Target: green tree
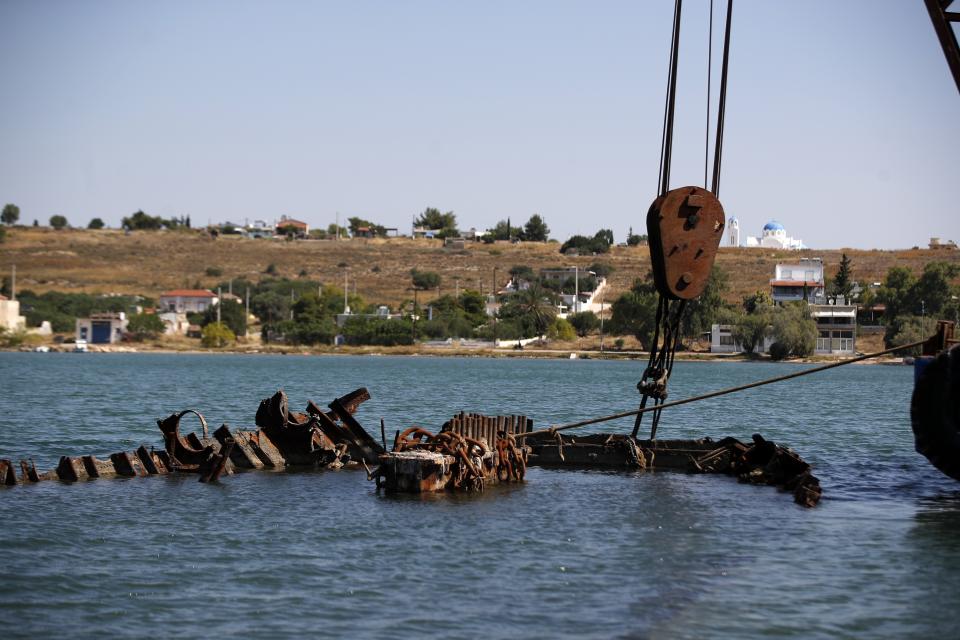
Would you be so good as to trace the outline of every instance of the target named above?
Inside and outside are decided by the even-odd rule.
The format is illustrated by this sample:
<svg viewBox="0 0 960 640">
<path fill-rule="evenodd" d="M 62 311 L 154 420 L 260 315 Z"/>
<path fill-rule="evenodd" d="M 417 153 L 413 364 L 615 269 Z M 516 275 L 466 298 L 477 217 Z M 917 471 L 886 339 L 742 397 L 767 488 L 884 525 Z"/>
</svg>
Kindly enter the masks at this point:
<svg viewBox="0 0 960 640">
<path fill-rule="evenodd" d="M 509 274 L 515 284 L 522 280 L 529 282 L 535 281 L 536 277 L 535 273 L 531 267 L 527 265 L 515 265 L 509 270 Z"/>
<path fill-rule="evenodd" d="M 852 266 L 852 260 L 843 252 L 837 272 L 833 279 L 831 291 L 832 295 L 839 296 L 843 296 L 849 300 L 853 289 L 854 284 Z"/>
<path fill-rule="evenodd" d="M 0 213 L 0 221 L 7 225 L 14 225 L 18 221 L 20 214 L 20 210 L 17 205 L 8 203 L 3 208 L 2 213 Z"/>
<path fill-rule="evenodd" d="M 204 347 L 211 348 L 221 348 L 235 341 L 236 337 L 235 335 L 226 324 L 214 322 L 205 326 L 202 331 L 201 343 Z"/>
<path fill-rule="evenodd" d="M 410 271 L 412 283 L 415 288 L 419 290 L 428 290 L 435 289 L 441 285 L 441 277 L 436 272 L 420 271 L 414 268 Z"/>
<path fill-rule="evenodd" d="M 49 224 L 52 228 L 56 230 L 60 230 L 68 226 L 68 222 L 65 216 L 59 215 L 53 215 L 49 220 Z"/>
<path fill-rule="evenodd" d="M 811 316 L 809 306 L 804 302 L 783 305 L 777 309 L 773 316 L 772 329 L 775 344 L 771 346 L 771 357 L 778 360 L 788 356 L 805 357 L 810 355 L 815 351 L 818 334 L 816 323 Z"/>
<path fill-rule="evenodd" d="M 508 301 L 502 305 L 499 315 L 500 319 L 516 321 L 527 337 L 544 336 L 550 324 L 556 316 L 555 295 L 537 283 L 532 283 L 529 287 L 511 295 Z"/>
<path fill-rule="evenodd" d="M 229 299 L 227 300 L 221 300 L 218 305 L 211 305 L 204 311 L 201 323 L 202 326 L 217 322 L 217 314 L 219 309 L 221 323 L 226 325 L 235 335 L 246 335 L 247 321 L 245 306 L 237 300 Z"/>
<path fill-rule="evenodd" d="M 617 335 L 634 335 L 640 342 L 642 347 L 648 351 L 651 345 L 656 324 L 656 311 L 658 303 L 658 299 L 653 282 L 652 273 L 648 273 L 645 279 L 637 279 L 631 289 L 620 296 L 611 306 L 610 333 Z"/>
<path fill-rule="evenodd" d="M 611 264 L 595 262 L 587 268 L 588 270 L 594 272 L 598 278 L 605 278 L 615 271 L 615 269 Z"/>
<path fill-rule="evenodd" d="M 346 320 L 343 327 L 343 334 L 348 344 L 361 345 L 393 346 L 413 344 L 413 331 L 412 322 L 407 319 L 379 319 L 363 317 L 351 317 Z"/>
<path fill-rule="evenodd" d="M 950 283 L 960 275 L 960 265 L 939 261 L 926 264 L 922 273 L 911 289 L 909 299 L 912 307 L 903 312 L 915 314 L 922 309 L 925 315 L 940 317 L 951 311 L 957 303 L 955 299 L 960 292 L 957 287 Z"/>
<path fill-rule="evenodd" d="M 902 313 L 909 313 L 913 305 L 912 292 L 917 279 L 907 267 L 892 267 L 888 271 L 881 286 L 877 292 L 877 300 L 886 306 L 885 316 L 890 320 L 894 319 Z"/>
<path fill-rule="evenodd" d="M 774 303 L 771 295 L 769 289 L 759 289 L 752 294 L 742 298 L 742 306 L 744 311 L 749 314 L 756 312 L 759 308 L 766 307 L 772 307 Z"/>
<path fill-rule="evenodd" d="M 158 230 L 163 227 L 164 223 L 163 219 L 158 216 L 151 216 L 145 213 L 141 210 L 139 210 L 128 217 L 123 217 L 121 226 L 133 230 Z"/>
<path fill-rule="evenodd" d="M 548 239 L 550 231 L 542 217 L 537 214 L 533 214 L 524 226 L 523 235 L 523 240 L 534 242 L 544 242 Z"/>
<path fill-rule="evenodd" d="M 610 247 L 613 243 L 613 237 L 612 232 L 608 229 L 601 229 L 591 238 L 580 235 L 574 235 L 561 245 L 560 252 L 565 253 L 571 249 L 576 249 L 580 255 L 591 254 L 601 254 L 609 252 Z"/>
<path fill-rule="evenodd" d="M 92 230 L 96 230 L 103 229 L 105 225 L 104 221 L 98 217 L 94 217 L 89 223 L 87 228 Z"/>
<path fill-rule="evenodd" d="M 579 337 L 585 337 L 599 327 L 599 319 L 593 311 L 585 311 L 569 315 L 567 319 Z"/>
<path fill-rule="evenodd" d="M 437 238 L 455 237 L 460 234 L 457 228 L 456 217 L 453 211 L 445 213 L 441 213 L 439 209 L 428 207 L 424 211 L 415 221 L 415 226 L 427 229 L 438 230 Z"/>
<path fill-rule="evenodd" d="M 350 217 L 348 220 L 350 232 L 352 236 L 357 236 L 360 228 L 369 228 L 374 235 L 382 237 L 386 235 L 386 228 L 383 226 L 358 217 Z"/>
<path fill-rule="evenodd" d="M 339 233 L 339 237 L 346 237 L 348 233 L 348 229 L 346 227 L 340 226 L 334 223 L 329 223 L 327 230 L 327 235 L 333 238 L 338 237 L 338 231 Z"/>
<path fill-rule="evenodd" d="M 547 330 L 547 334 L 550 339 L 562 341 L 571 341 L 575 339 L 577 335 L 575 329 L 568 320 L 557 317 L 552 321 Z"/>
<path fill-rule="evenodd" d="M 496 224 L 494 228 L 487 230 L 491 234 L 493 240 L 510 240 L 512 235 L 516 232 L 516 228 L 511 228 L 509 218 L 506 220 L 501 220 Z"/>
<path fill-rule="evenodd" d="M 165 325 L 158 315 L 154 314 L 140 313 L 132 315 L 129 319 L 127 329 L 134 339 L 141 341 L 148 339 L 153 339 L 165 332 Z"/>
<path fill-rule="evenodd" d="M 918 316 L 907 314 L 902 314 L 888 323 L 884 338 L 885 345 L 889 348 L 912 343 L 927 338 L 932 331 L 933 323 Z M 916 347 L 899 353 L 901 355 L 920 355 L 921 347 Z"/>
<path fill-rule="evenodd" d="M 704 289 L 700 296 L 688 302 L 685 308 L 682 323 L 683 334 L 689 337 L 694 337 L 711 330 L 712 325 L 716 322 L 720 312 L 725 306 L 722 295 L 728 290 L 729 276 L 725 271 L 715 264 L 711 269 Z"/>
<path fill-rule="evenodd" d="M 744 351 L 749 354 L 754 354 L 759 346 L 761 350 L 765 340 L 770 333 L 771 329 L 770 325 L 771 321 L 772 307 L 756 307 L 753 312 L 739 314 L 733 322 L 731 334 L 735 342 L 739 344 Z"/>
</svg>

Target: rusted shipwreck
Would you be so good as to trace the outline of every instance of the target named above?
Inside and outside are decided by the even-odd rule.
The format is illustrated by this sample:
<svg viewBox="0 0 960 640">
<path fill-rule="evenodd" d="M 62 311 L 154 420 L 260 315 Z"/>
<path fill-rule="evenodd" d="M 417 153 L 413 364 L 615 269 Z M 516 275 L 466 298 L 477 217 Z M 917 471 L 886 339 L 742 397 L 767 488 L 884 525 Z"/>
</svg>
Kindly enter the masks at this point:
<svg viewBox="0 0 960 640">
<path fill-rule="evenodd" d="M 92 455 L 61 457 L 55 469 L 40 473 L 32 460 L 21 460 L 18 465 L 0 458 L 0 484 L 7 485 L 53 480 L 72 482 L 102 478 L 178 474 L 193 474 L 206 483 L 241 470 L 279 470 L 287 468 L 364 468 L 368 477 L 387 493 L 416 493 L 446 491 L 480 491 L 493 484 L 524 481 L 528 465 L 574 468 L 601 468 L 656 471 L 660 470 L 726 474 L 748 483 L 772 485 L 793 493 L 796 503 L 811 507 L 820 500 L 821 488 L 809 465 L 792 451 L 755 435 L 749 445 L 733 438 L 688 440 L 640 440 L 624 434 L 597 434 L 573 437 L 551 429 L 533 431 L 533 420 L 521 415 L 493 416 L 461 412 L 444 423 L 436 433 L 417 425 L 395 433 L 389 450 L 382 420 L 380 443 L 355 419 L 356 410 L 371 396 L 364 387 L 332 401 L 325 410 L 311 400 L 303 412 L 291 411 L 283 390 L 260 402 L 252 429 L 232 429 L 224 423 L 211 433 L 205 416 L 190 408 L 156 421 L 163 437 L 163 449 L 141 446 L 134 451 L 122 451 L 100 459 Z M 191 413 L 199 420 L 200 432 L 181 433 L 182 420 Z"/>
<path fill-rule="evenodd" d="M 162 450 L 141 446 L 135 451 L 114 453 L 103 459 L 90 455 L 61 457 L 56 468 L 40 473 L 31 459 L 21 460 L 17 466 L 9 460 L 0 459 L 0 484 L 9 485 L 55 479 L 68 482 L 109 477 L 131 477 L 177 473 L 196 474 L 202 482 L 208 482 L 239 469 L 283 469 L 289 467 L 315 467 L 338 468 L 348 464 L 376 463 L 385 449 L 370 436 L 354 418 L 357 408 L 371 396 L 364 387 L 332 401 L 326 411 L 310 400 L 304 412 L 289 411 L 286 394 L 282 390 L 261 402 L 256 413 L 256 428 L 232 430 L 226 423 L 210 433 L 206 419 L 195 409 L 187 409 L 156 421 L 165 443 Z M 199 419 L 201 431 L 181 434 L 181 420 L 191 413 Z"/>
</svg>

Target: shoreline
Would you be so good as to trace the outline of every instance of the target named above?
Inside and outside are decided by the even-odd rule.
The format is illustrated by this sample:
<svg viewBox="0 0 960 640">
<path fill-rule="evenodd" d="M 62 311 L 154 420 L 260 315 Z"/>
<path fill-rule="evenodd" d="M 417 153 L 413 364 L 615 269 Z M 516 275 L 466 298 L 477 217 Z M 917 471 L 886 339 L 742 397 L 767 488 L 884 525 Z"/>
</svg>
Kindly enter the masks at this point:
<svg viewBox="0 0 960 640">
<path fill-rule="evenodd" d="M 506 358 L 576 360 L 642 360 L 649 357 L 649 353 L 641 351 L 618 351 L 569 348 L 542 349 L 529 347 L 524 349 L 439 347 L 374 347 L 370 346 L 352 347 L 305 348 L 277 346 L 264 347 L 236 346 L 217 349 L 205 349 L 192 347 L 180 348 L 169 346 L 140 345 L 136 346 L 116 345 L 89 345 L 85 354 L 115 354 L 132 353 L 143 354 L 216 355 L 351 356 L 368 356 L 372 357 L 395 356 L 419 357 Z M 767 357 L 748 356 L 741 353 L 723 354 L 687 351 L 676 353 L 676 361 L 693 362 L 729 362 L 767 364 L 824 364 L 848 359 L 844 357 L 818 356 L 775 361 Z M 35 347 L 27 346 L 0 348 L 0 352 L 43 353 L 75 353 L 70 345 L 45 345 L 50 351 L 36 352 Z M 854 364 L 865 365 L 906 365 L 905 358 L 886 356 Z"/>
</svg>

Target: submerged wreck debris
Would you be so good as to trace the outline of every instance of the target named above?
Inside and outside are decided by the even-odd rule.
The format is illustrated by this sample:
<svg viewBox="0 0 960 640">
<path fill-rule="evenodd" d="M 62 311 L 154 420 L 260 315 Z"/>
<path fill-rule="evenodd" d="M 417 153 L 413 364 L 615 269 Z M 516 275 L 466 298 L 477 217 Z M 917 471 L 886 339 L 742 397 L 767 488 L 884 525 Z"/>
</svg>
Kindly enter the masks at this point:
<svg viewBox="0 0 960 640">
<path fill-rule="evenodd" d="M 78 457 L 62 456 L 54 469 L 39 474 L 32 459 L 19 461 L 19 472 L 12 461 L 0 458 L 0 485 L 8 486 L 45 480 L 75 481 L 114 477 L 139 477 L 177 473 L 196 474 L 201 482 L 210 482 L 241 469 L 280 469 L 291 466 L 337 468 L 360 461 L 376 462 L 385 449 L 374 440 L 352 416 L 359 405 L 371 397 L 365 388 L 361 388 L 330 403 L 330 411 L 325 413 L 311 400 L 305 413 L 289 412 L 287 397 L 282 390 L 262 401 L 256 415 L 257 430 L 233 430 L 225 423 L 211 434 L 205 417 L 194 409 L 183 410 L 156 421 L 163 437 L 163 451 L 142 445 L 134 452 L 121 451 L 101 460 L 92 455 Z M 188 414 L 194 414 L 200 421 L 200 435 L 192 432 L 185 436 L 180 433 L 181 421 Z"/>
<path fill-rule="evenodd" d="M 557 467 L 601 467 L 627 469 L 670 470 L 698 473 L 718 473 L 736 477 L 742 482 L 771 485 L 793 493 L 795 502 L 806 507 L 813 507 L 819 502 L 822 492 L 818 479 L 812 475 L 810 466 L 791 450 L 767 440 L 758 434 L 753 435 L 753 443 L 748 445 L 730 437 L 717 441 L 707 438 L 695 440 L 636 440 L 628 435 L 614 434 L 595 434 L 579 437 L 540 432 L 524 440 L 531 451 L 529 458 L 529 465 Z"/>
<path fill-rule="evenodd" d="M 379 455 L 379 466 L 367 475 L 389 493 L 419 493 L 449 490 L 482 491 L 486 485 L 502 482 L 522 482 L 525 476 L 528 450 L 516 443 L 515 435 L 532 429 L 532 421 L 524 416 L 488 416 L 461 413 L 445 423 L 436 435 L 425 429 L 414 426 L 396 434 L 392 450 Z"/>
<path fill-rule="evenodd" d="M 100 459 L 92 455 L 61 457 L 55 469 L 40 474 L 31 458 L 18 463 L 0 458 L 0 485 L 8 486 L 50 480 L 73 482 L 102 478 L 181 474 L 195 474 L 201 482 L 211 482 L 241 470 L 277 470 L 291 467 L 336 469 L 347 466 L 366 469 L 367 477 L 388 493 L 418 493 L 444 491 L 478 492 L 493 484 L 524 482 L 528 465 L 560 467 L 595 467 L 641 470 L 670 470 L 731 475 L 747 483 L 772 485 L 793 493 L 796 503 L 812 508 L 822 496 L 818 479 L 811 474 L 810 466 L 792 451 L 754 434 L 751 445 L 732 438 L 689 440 L 639 440 L 626 434 L 596 434 L 577 437 L 562 434 L 555 428 L 533 431 L 533 420 L 521 415 L 493 416 L 461 412 L 446 421 L 436 433 L 416 425 L 395 433 L 391 451 L 373 438 L 354 417 L 358 407 L 371 396 L 364 387 L 331 401 L 326 410 L 310 400 L 304 412 L 290 411 L 287 395 L 282 390 L 259 402 L 253 429 L 233 429 L 225 423 L 211 433 L 205 416 L 190 408 L 156 421 L 164 440 L 161 451 L 142 445 L 133 452 L 121 451 Z M 182 419 L 191 414 L 199 420 L 199 432 L 181 433 Z"/>
</svg>

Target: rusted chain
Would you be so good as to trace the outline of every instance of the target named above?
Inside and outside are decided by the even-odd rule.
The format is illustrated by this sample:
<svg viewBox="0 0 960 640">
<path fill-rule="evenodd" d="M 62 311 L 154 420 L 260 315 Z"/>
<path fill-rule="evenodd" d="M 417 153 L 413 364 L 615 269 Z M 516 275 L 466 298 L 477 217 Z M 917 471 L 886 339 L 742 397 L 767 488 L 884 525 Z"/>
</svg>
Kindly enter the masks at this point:
<svg viewBox="0 0 960 640">
<path fill-rule="evenodd" d="M 878 352 L 872 353 L 833 363 L 739 386 L 727 388 L 688 398 L 641 409 L 628 411 L 539 430 L 515 434 L 517 438 L 529 437 L 533 435 L 552 434 L 559 431 L 566 430 L 654 411 L 712 398 L 791 379 L 900 351 L 920 346 L 927 342 L 926 339 L 908 344 L 894 347 Z"/>
</svg>

